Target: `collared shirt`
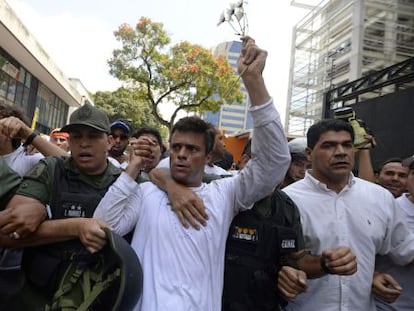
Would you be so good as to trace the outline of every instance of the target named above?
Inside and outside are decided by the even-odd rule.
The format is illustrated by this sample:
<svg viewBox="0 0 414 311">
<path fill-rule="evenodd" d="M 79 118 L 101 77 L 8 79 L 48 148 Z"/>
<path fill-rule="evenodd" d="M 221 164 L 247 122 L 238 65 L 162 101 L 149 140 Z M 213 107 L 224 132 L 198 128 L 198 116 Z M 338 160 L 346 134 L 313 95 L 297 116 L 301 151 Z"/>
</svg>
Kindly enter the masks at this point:
<svg viewBox="0 0 414 311">
<path fill-rule="evenodd" d="M 327 188 L 327 186 L 311 176 L 311 171 L 307 171 L 303 180 L 298 181 L 283 189 L 293 200 L 297 205 L 300 211 L 305 243 L 305 248 L 315 255 L 320 255 L 324 250 L 344 246 L 350 247 L 357 257 L 358 271 L 350 276 L 326 275 L 318 279 L 308 280 L 308 292 L 299 295 L 294 302 L 289 303 L 286 310 L 317 311 L 330 311 L 334 310 L 349 311 L 376 311 L 374 300 L 371 294 L 371 288 L 376 254 L 388 254 L 401 264 L 410 263 L 414 258 L 414 236 L 407 227 L 393 197 L 389 191 L 373 183 L 357 178 L 350 174 L 349 182 L 339 194 Z"/>
<path fill-rule="evenodd" d="M 198 311 L 216 311 L 221 309 L 221 301 L 223 281 L 225 244 L 230 223 L 235 213 L 240 209 L 246 209 L 259 199 L 269 194 L 274 186 L 282 180 L 290 162 L 290 158 L 286 141 L 279 117 L 274 109 L 273 102 L 269 103 L 251 113 L 255 125 L 252 143 L 252 161 L 240 174 L 232 178 L 223 178 L 192 189 L 203 201 L 209 216 L 208 224 L 198 231 L 192 228 L 186 229 L 181 225 L 176 215 L 169 206 L 167 195 L 150 182 L 138 185 L 124 172 L 108 191 L 95 212 L 94 217 L 100 218 L 106 221 L 121 234 L 128 232 L 136 224 L 132 244 L 140 259 L 143 269 L 144 281 L 142 298 L 134 310 L 153 311 L 183 310 Z"/>
<path fill-rule="evenodd" d="M 401 286 L 403 289 L 396 301 L 390 304 L 377 300 L 376 299 L 377 310 L 386 311 L 410 311 L 414 310 L 414 288 L 413 284 L 414 276 L 414 265 L 410 264 L 403 266 L 396 265 L 388 256 L 377 256 L 376 261 L 376 269 L 381 272 L 390 274 Z M 414 203 L 408 199 L 407 194 L 404 194 L 399 197 L 396 200 L 404 215 L 411 232 L 414 232 Z"/>
</svg>

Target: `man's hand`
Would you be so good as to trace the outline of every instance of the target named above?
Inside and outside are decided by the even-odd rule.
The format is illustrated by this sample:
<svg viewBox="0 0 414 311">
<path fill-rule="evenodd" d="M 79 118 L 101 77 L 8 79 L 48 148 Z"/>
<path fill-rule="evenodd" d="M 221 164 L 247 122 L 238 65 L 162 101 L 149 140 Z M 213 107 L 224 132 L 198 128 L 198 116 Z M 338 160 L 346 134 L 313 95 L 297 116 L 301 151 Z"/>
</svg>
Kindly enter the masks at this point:
<svg viewBox="0 0 414 311">
<path fill-rule="evenodd" d="M 0 119 L 0 133 L 10 138 L 20 138 L 24 140 L 34 131 L 21 120 L 15 117 L 8 117 L 6 118 Z"/>
<path fill-rule="evenodd" d="M 94 253 L 98 251 L 104 247 L 106 243 L 107 237 L 105 232 L 103 229 L 109 227 L 106 223 L 100 220 L 91 218 L 78 218 L 77 229 L 77 234 L 80 240 L 85 247 L 90 253 Z"/>
<path fill-rule="evenodd" d="M 178 183 L 172 178 L 170 170 L 165 168 L 154 168 L 149 175 L 151 181 L 161 189 L 167 193 L 171 208 L 176 214 L 182 224 L 185 228 L 189 228 L 189 224 L 196 229 L 199 230 L 199 224 L 205 225 L 208 218 L 203 201 L 190 189 L 188 187 Z"/>
<path fill-rule="evenodd" d="M 262 74 L 264 69 L 267 57 L 267 52 L 258 47 L 253 39 L 249 37 L 242 37 L 243 45 L 244 45 L 237 63 L 238 67 L 238 72 L 240 75 L 249 94 L 251 106 L 256 106 L 264 104 L 270 100 L 270 96 L 266 88 Z"/>
<path fill-rule="evenodd" d="M 0 232 L 6 235 L 14 234 L 21 238 L 26 237 L 35 231 L 36 231 L 39 226 L 46 218 L 46 211 L 45 207 L 42 203 L 35 199 L 19 195 L 16 195 L 12 197 L 5 210 L 0 212 Z"/>
<path fill-rule="evenodd" d="M 294 300 L 299 293 L 306 292 L 307 288 L 307 279 L 306 274 L 304 271 L 296 269 L 292 267 L 288 266 L 284 266 L 279 270 L 278 281 L 278 289 L 284 298 L 288 300 Z"/>
<path fill-rule="evenodd" d="M 401 294 L 402 288 L 399 284 L 391 275 L 384 273 L 379 272 L 375 272 L 374 274 L 372 286 L 372 291 L 376 298 L 385 302 L 390 303 L 394 302 L 399 296 Z"/>
<path fill-rule="evenodd" d="M 357 270 L 357 262 L 355 254 L 351 251 L 349 247 L 341 247 L 334 249 L 330 249 L 323 251 L 322 256 L 324 259 L 326 268 L 328 269 L 331 274 L 346 275 L 350 275 L 354 274 Z"/>
<path fill-rule="evenodd" d="M 206 226 L 206 221 L 208 218 L 203 202 L 192 190 L 185 186 L 177 183 L 173 181 L 168 183 L 167 192 L 169 200 L 171 205 L 171 209 L 176 213 L 180 221 L 185 228 L 189 228 L 189 224 L 197 230 L 201 229 L 200 228 L 199 224 Z"/>
<path fill-rule="evenodd" d="M 154 144 L 151 139 L 145 136 L 142 136 L 137 139 L 135 138 L 130 138 L 130 154 L 129 163 L 125 171 L 135 180 L 139 174 L 141 170 L 145 169 L 145 165 L 151 161 L 151 156 L 152 152 L 151 147 Z"/>
<path fill-rule="evenodd" d="M 243 44 L 243 48 L 241 52 L 240 56 L 238 60 L 238 73 L 244 78 L 250 76 L 257 76 L 257 75 L 261 76 L 266 62 L 267 55 L 267 51 L 261 49 L 255 44 L 255 40 L 250 37 L 246 36 L 241 38 Z"/>
</svg>

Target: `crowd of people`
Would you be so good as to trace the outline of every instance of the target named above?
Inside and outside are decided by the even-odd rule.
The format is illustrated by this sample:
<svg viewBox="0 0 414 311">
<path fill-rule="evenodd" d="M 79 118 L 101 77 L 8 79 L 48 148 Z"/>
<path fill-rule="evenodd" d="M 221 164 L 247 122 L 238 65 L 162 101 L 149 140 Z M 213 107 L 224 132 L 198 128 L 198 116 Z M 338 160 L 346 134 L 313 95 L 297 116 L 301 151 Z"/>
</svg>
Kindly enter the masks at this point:
<svg viewBox="0 0 414 311">
<path fill-rule="evenodd" d="M 73 112 L 68 123 L 50 132 L 46 140 L 30 128 L 28 120 L 19 110 L 5 103 L 0 104 L 0 310 L 61 310 L 67 307 L 78 309 L 69 298 L 74 285 L 61 284 L 73 262 L 77 268 L 75 281 L 86 278 L 86 267 L 91 266 L 108 243 L 108 229 L 123 237 L 138 256 L 143 275 L 142 287 L 127 288 L 134 301 L 133 310 L 207 310 L 211 311 L 336 310 L 414 310 L 413 262 L 414 258 L 414 156 L 406 159 L 393 158 L 384 162 L 376 174 L 372 168 L 370 150 L 375 144 L 375 138 L 368 134 L 369 146 L 355 148 L 353 127 L 342 119 L 325 119 L 312 124 L 305 137 L 287 141 L 279 114 L 266 88 L 262 73 L 265 67 L 267 52 L 257 46 L 253 39 L 246 37 L 237 65 L 250 99 L 249 111 L 253 120 L 254 130 L 241 155 L 237 171 L 231 169 L 233 156 L 226 150 L 221 131 L 195 115 L 183 118 L 173 125 L 167 148 L 158 129 L 143 126 L 135 131 L 123 120 L 109 121 L 108 116 L 97 107 L 86 104 Z M 121 290 L 115 282 L 91 298 L 84 293 L 85 300 L 101 300 L 99 310 L 111 309 L 111 291 Z M 354 169 L 356 153 L 359 157 L 357 174 Z"/>
</svg>

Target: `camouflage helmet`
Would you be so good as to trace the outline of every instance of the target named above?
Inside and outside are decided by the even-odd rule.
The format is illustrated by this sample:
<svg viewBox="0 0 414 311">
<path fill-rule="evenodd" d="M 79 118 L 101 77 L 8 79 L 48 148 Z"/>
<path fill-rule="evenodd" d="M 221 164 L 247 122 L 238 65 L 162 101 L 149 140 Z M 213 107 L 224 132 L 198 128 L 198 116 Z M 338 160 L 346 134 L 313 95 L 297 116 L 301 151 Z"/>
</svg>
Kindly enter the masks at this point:
<svg viewBox="0 0 414 311">
<path fill-rule="evenodd" d="M 108 229 L 104 229 L 108 239 L 108 243 L 98 253 L 85 255 L 86 260 L 74 260 L 68 267 L 53 298 L 52 302 L 46 306 L 45 310 L 97 310 L 127 311 L 133 309 L 142 294 L 143 276 L 140 262 L 135 252 L 125 239 Z M 80 258 L 79 253 L 76 258 Z"/>
</svg>

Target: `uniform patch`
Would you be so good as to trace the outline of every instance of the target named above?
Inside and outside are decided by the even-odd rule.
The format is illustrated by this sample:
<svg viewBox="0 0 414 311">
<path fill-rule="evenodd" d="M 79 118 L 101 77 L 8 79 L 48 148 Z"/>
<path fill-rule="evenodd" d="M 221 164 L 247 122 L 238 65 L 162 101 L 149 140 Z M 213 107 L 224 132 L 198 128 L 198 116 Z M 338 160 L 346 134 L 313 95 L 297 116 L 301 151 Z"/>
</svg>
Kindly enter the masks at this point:
<svg viewBox="0 0 414 311">
<path fill-rule="evenodd" d="M 284 249 L 291 249 L 295 250 L 296 248 L 296 240 L 294 239 L 283 239 L 281 242 L 281 248 Z"/>
<path fill-rule="evenodd" d="M 74 217 L 85 217 L 86 213 L 86 211 L 85 207 L 81 206 L 80 204 L 68 203 L 64 203 L 63 206 L 64 216 L 69 218 Z"/>
<path fill-rule="evenodd" d="M 39 178 L 43 173 L 46 169 L 46 164 L 45 164 L 41 162 L 36 165 L 28 172 L 26 176 L 27 176 L 34 179 Z"/>
<path fill-rule="evenodd" d="M 245 228 L 237 226 L 235 226 L 233 231 L 232 236 L 234 239 L 243 240 L 254 242 L 258 241 L 258 239 L 259 239 L 257 230 L 253 228 Z"/>
</svg>

